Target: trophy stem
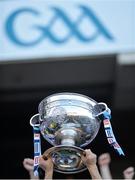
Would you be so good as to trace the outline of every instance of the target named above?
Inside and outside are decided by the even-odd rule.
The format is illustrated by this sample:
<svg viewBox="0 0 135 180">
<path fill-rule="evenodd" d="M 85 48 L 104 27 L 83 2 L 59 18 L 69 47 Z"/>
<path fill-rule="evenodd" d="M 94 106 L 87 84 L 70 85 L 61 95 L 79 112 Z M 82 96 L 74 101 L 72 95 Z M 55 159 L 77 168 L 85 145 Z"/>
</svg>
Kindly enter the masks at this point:
<svg viewBox="0 0 135 180">
<path fill-rule="evenodd" d="M 72 146 L 76 145 L 76 141 L 78 136 L 77 130 L 76 132 L 75 128 L 69 128 L 65 129 L 67 128 L 63 128 L 58 131 L 56 137 L 58 143 L 59 141 L 61 145 L 65 145 Z"/>
<path fill-rule="evenodd" d="M 75 144 L 75 143 L 74 139 L 68 138 L 64 139 L 62 139 L 61 144 L 63 145 L 67 145 L 74 146 Z"/>
</svg>

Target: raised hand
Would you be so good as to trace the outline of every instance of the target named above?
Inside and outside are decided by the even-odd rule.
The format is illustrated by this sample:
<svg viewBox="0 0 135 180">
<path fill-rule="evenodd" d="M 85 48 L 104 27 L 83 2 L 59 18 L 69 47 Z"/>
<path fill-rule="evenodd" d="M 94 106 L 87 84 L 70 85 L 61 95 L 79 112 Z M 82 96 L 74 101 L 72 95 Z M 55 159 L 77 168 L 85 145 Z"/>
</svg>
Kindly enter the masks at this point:
<svg viewBox="0 0 135 180">
<path fill-rule="evenodd" d="M 101 177 L 96 164 L 97 160 L 97 158 L 96 154 L 93 153 L 90 149 L 86 149 L 84 152 L 84 153 L 81 158 L 83 163 L 87 166 L 85 167 L 87 167 L 92 179 L 101 179 Z"/>
<path fill-rule="evenodd" d="M 110 154 L 108 153 L 103 153 L 105 154 L 101 154 L 98 159 L 98 162 L 99 166 L 105 166 L 110 164 L 111 160 Z"/>
<path fill-rule="evenodd" d="M 133 179 L 134 175 L 134 167 L 129 167 L 123 171 L 124 178 L 127 179 Z"/>
<path fill-rule="evenodd" d="M 45 172 L 45 179 L 52 179 L 53 173 L 53 162 L 51 158 L 52 157 L 44 157 L 43 159 L 42 155 L 39 159 L 39 165 Z"/>
<path fill-rule="evenodd" d="M 34 171 L 33 173 L 34 167 L 34 160 L 29 158 L 25 158 L 23 161 L 23 165 L 25 169 L 29 172 L 30 179 L 38 179 L 38 177 L 34 176 Z"/>
</svg>

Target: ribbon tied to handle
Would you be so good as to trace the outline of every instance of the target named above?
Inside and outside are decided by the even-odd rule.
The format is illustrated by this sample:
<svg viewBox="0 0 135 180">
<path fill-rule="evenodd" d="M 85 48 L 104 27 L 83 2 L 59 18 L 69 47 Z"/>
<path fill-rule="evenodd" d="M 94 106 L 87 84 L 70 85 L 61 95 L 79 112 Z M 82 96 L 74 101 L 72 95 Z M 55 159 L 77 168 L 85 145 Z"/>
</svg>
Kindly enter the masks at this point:
<svg viewBox="0 0 135 180">
<path fill-rule="evenodd" d="M 105 131 L 106 136 L 109 144 L 114 147 L 114 149 L 120 154 L 118 155 L 123 155 L 123 156 L 125 155 L 122 149 L 116 140 L 116 139 L 113 132 L 110 120 L 111 118 L 111 111 L 107 106 L 105 103 L 98 103 L 98 105 L 104 107 L 104 110 L 97 115 L 99 119 L 103 121 L 103 123 Z"/>
<path fill-rule="evenodd" d="M 41 155 L 41 140 L 40 136 L 39 121 L 39 114 L 37 114 L 33 116 L 30 120 L 30 124 L 33 128 L 33 133 L 34 137 L 33 135 L 34 150 L 34 176 L 39 176 L 38 167 L 39 169 L 39 158 Z"/>
</svg>

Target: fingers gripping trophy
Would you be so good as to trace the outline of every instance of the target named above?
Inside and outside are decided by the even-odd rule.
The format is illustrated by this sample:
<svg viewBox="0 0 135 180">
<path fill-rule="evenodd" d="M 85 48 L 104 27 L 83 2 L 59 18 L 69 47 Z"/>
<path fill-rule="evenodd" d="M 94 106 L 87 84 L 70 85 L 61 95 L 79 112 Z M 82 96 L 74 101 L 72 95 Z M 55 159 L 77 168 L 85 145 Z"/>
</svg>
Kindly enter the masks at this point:
<svg viewBox="0 0 135 180">
<path fill-rule="evenodd" d="M 111 116 L 111 112 L 105 103 L 98 103 L 94 100 L 86 96 L 80 94 L 74 93 L 58 93 L 47 97 L 41 101 L 38 107 L 38 114 L 35 114 L 30 120 L 30 124 L 33 128 L 34 136 L 34 174 L 38 175 L 38 165 L 39 156 L 41 155 L 41 151 L 40 134 L 42 134 L 43 138 L 49 142 L 53 147 L 47 150 L 43 153 L 43 157 L 51 156 L 54 166 L 54 170 L 58 172 L 67 174 L 80 172 L 86 169 L 85 165 L 82 162 L 81 157 L 84 152 L 82 148 L 89 144 L 96 136 L 99 130 L 102 120 L 104 125 L 106 135 L 108 141 L 120 155 L 124 155 L 123 151 L 117 142 L 114 136 L 111 125 L 110 120 Z"/>
</svg>

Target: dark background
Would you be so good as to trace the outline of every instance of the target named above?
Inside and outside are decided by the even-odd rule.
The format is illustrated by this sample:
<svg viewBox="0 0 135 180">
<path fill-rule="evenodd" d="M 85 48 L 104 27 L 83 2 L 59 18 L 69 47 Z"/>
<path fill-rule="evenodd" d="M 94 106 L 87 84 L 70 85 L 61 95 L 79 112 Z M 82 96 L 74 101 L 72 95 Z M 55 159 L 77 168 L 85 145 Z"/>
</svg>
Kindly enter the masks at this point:
<svg viewBox="0 0 135 180">
<path fill-rule="evenodd" d="M 6 63 L 0 64 L 0 89 L 1 129 L 1 150 L 2 148 L 1 157 L 1 169 L 0 178 L 11 178 L 16 179 L 25 178 L 29 178 L 28 174 L 21 164 L 24 158 L 29 157 L 33 158 L 33 131 L 29 124 L 29 121 L 32 116 L 38 112 L 38 105 L 42 99 L 51 94 L 61 92 L 74 92 L 86 95 L 94 99 L 98 102 L 104 102 L 112 109 L 112 122 L 113 130 L 117 140 L 122 147 L 125 153 L 125 157 L 119 156 L 109 145 L 105 136 L 103 125 L 102 124 L 97 136 L 93 142 L 85 148 L 91 148 L 93 152 L 99 156 L 101 153 L 108 152 L 111 154 L 112 159 L 111 166 L 111 170 L 114 178 L 122 178 L 122 171 L 129 166 L 135 166 L 135 159 L 134 155 L 135 149 L 134 142 L 135 120 L 134 116 L 135 110 L 135 64 L 127 64 L 127 65 L 118 63 L 118 57 L 114 54 L 109 56 L 86 57 L 65 59 L 47 59 L 19 62 Z M 89 178 L 88 171 L 74 175 L 74 178 Z M 42 152 L 52 146 L 44 140 L 42 138 Z M 54 178 L 65 178 L 68 176 L 54 172 Z"/>
</svg>

